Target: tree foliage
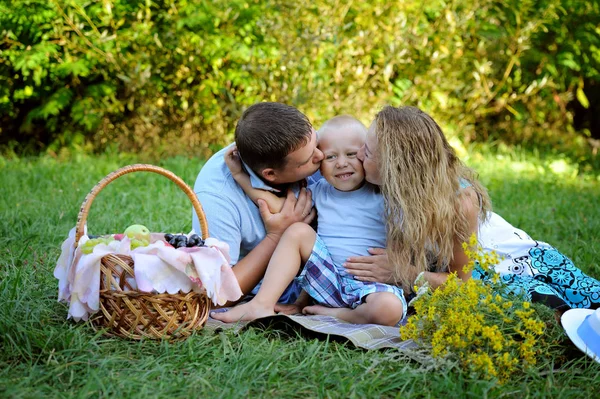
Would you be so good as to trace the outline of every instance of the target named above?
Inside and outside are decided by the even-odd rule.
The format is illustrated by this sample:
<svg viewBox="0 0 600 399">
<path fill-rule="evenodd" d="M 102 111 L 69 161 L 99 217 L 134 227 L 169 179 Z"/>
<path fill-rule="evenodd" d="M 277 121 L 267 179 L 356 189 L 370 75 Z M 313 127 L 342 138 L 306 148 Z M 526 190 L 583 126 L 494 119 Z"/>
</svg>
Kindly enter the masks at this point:
<svg viewBox="0 0 600 399">
<path fill-rule="evenodd" d="M 421 2 L 355 1 L 227 0 L 0 0 L 0 145 L 27 152 L 71 146 L 99 149 L 116 143 L 121 149 L 159 154 L 207 153 L 231 139 L 232 128 L 245 107 L 259 101 L 281 101 L 300 107 L 317 125 L 338 113 L 352 113 L 367 123 L 383 104 L 410 104 L 422 107 L 463 140 L 498 138 L 510 142 L 545 139 L 555 142 L 577 139 L 581 144 L 593 131 L 593 123 L 584 124 L 578 134 L 573 127 L 573 103 L 580 109 L 599 107 L 588 99 L 600 80 L 600 4 L 581 0 L 468 0 Z"/>
</svg>

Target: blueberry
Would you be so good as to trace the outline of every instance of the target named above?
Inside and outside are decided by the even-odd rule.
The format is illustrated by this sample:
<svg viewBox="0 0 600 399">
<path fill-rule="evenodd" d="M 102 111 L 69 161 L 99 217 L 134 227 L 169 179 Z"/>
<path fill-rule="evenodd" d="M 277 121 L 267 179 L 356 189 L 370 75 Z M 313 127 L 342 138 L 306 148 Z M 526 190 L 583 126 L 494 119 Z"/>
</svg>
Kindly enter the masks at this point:
<svg viewBox="0 0 600 399">
<path fill-rule="evenodd" d="M 199 247 L 200 247 L 204 246 L 205 242 L 204 240 L 200 238 L 198 241 L 199 242 L 195 245 Z"/>
<path fill-rule="evenodd" d="M 171 240 L 174 236 L 173 234 L 168 233 L 164 235 L 164 237 L 165 241 L 170 242 Z"/>
<path fill-rule="evenodd" d="M 100 235 L 88 235 L 88 238 L 91 239 L 95 239 L 100 238 Z"/>
</svg>

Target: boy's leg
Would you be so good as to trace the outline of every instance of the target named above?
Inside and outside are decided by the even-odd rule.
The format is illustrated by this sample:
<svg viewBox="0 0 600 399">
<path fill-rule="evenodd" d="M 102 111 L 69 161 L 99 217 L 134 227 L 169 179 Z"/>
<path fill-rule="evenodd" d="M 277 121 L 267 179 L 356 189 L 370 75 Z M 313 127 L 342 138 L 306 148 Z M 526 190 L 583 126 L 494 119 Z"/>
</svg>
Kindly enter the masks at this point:
<svg viewBox="0 0 600 399">
<path fill-rule="evenodd" d="M 304 223 L 295 223 L 284 232 L 277 246 L 269 263 L 261 286 L 257 294 L 250 302 L 236 306 L 226 312 L 210 314 L 214 318 L 226 322 L 234 322 L 242 320 L 251 320 L 275 314 L 274 309 L 276 303 L 289 284 L 294 278 L 300 268 L 310 256 L 316 239 L 316 234 L 310 226 Z"/>
<path fill-rule="evenodd" d="M 395 326 L 402 320 L 404 313 L 404 309 L 403 302 L 394 293 L 388 292 L 375 292 L 367 296 L 365 302 L 361 304 L 354 309 L 348 308 L 333 308 L 320 305 L 309 306 L 304 308 L 303 313 L 307 314 L 326 315 L 332 316 L 351 323 L 360 324 L 377 324 L 391 326 Z"/>
</svg>

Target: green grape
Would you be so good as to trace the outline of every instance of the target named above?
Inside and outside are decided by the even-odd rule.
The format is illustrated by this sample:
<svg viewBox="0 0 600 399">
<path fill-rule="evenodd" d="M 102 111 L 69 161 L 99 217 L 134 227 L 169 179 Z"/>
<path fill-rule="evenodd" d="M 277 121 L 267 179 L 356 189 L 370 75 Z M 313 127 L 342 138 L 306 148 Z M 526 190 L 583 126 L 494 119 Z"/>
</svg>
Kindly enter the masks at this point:
<svg viewBox="0 0 600 399">
<path fill-rule="evenodd" d="M 104 236 L 102 237 L 90 239 L 83 244 L 82 244 L 81 248 L 81 252 L 84 254 L 88 254 L 92 253 L 95 246 L 99 244 L 105 244 L 107 245 L 114 240 L 111 236 Z"/>
<path fill-rule="evenodd" d="M 93 252 L 93 248 L 98 244 L 102 242 L 103 241 L 99 238 L 93 238 L 95 239 L 90 239 L 84 243 L 81 247 L 81 252 L 84 254 L 89 254 Z"/>
<path fill-rule="evenodd" d="M 132 250 L 139 247 L 144 247 L 149 245 L 149 241 L 144 239 L 140 239 L 142 240 L 135 238 L 131 239 L 131 248 Z"/>
</svg>

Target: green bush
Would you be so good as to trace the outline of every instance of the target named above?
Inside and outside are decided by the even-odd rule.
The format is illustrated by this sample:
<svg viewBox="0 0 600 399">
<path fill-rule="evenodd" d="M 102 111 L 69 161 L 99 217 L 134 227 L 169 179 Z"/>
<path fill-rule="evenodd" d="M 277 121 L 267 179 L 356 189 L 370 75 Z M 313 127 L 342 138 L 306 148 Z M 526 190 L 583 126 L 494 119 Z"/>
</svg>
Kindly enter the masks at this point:
<svg viewBox="0 0 600 399">
<path fill-rule="evenodd" d="M 542 139 L 552 144 L 568 143 L 586 151 L 590 129 L 575 133 L 571 103 L 592 108 L 585 91 L 600 81 L 600 7 L 598 3 L 573 0 L 520 1 L 470 0 L 424 2 L 391 2 L 380 0 L 365 2 L 222 0 L 51 0 L 0 0 L 0 27 L 3 39 L 0 49 L 0 145 L 18 152 L 58 151 L 62 146 L 96 151 L 112 145 L 127 151 L 141 151 L 157 156 L 184 153 L 206 155 L 231 139 L 231 132 L 244 107 L 259 101 L 279 101 L 296 105 L 318 125 L 335 114 L 350 113 L 368 123 L 378 109 L 385 103 L 418 105 L 438 118 L 448 131 L 467 141 L 492 138 L 514 143 Z"/>
</svg>

